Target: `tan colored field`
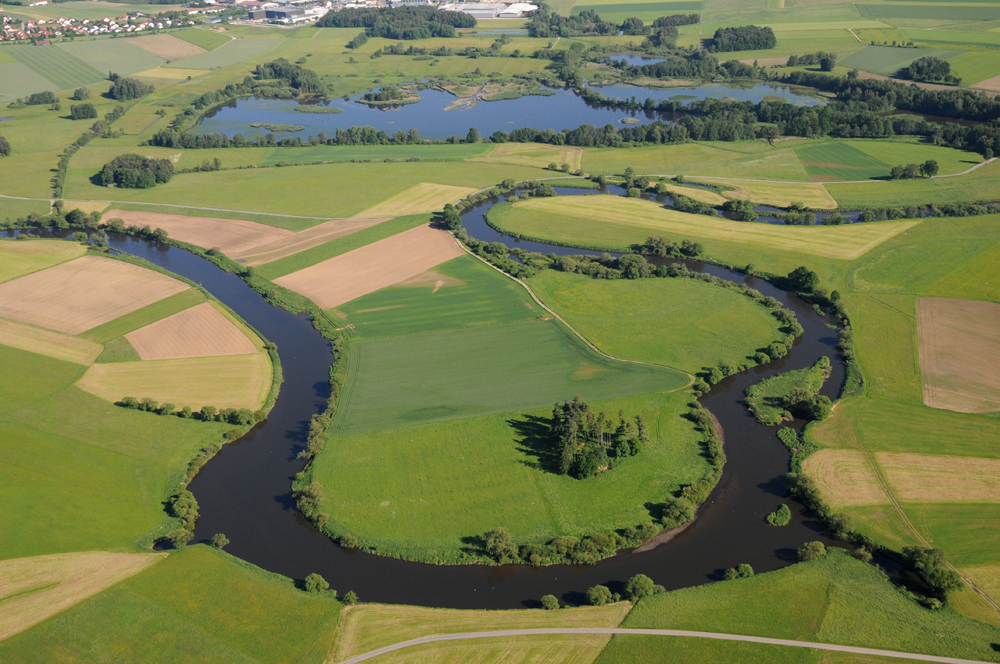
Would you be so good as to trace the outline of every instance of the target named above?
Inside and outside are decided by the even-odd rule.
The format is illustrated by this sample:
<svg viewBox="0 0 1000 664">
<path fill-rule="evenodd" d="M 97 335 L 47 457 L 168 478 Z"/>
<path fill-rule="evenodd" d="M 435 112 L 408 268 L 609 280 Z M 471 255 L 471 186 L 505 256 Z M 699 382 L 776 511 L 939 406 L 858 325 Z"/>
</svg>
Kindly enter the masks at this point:
<svg viewBox="0 0 1000 664">
<path fill-rule="evenodd" d="M 100 552 L 79 552 L 7 560 L 0 562 L 0 640 L 5 639 L 46 619 L 161 560 L 167 554 L 135 554 Z"/>
<path fill-rule="evenodd" d="M 999 75 L 981 81 L 972 85 L 970 87 L 983 89 L 993 91 L 1000 92 L 1000 75 Z"/>
<path fill-rule="evenodd" d="M 531 610 L 497 610 L 469 611 L 375 604 L 348 607 L 342 614 L 328 662 L 333 663 L 398 642 L 427 635 L 487 630 L 556 627 L 614 627 L 620 624 L 631 607 L 626 601 L 601 607 L 574 608 L 557 611 Z M 414 648 L 411 654 L 419 659 L 388 659 L 384 655 L 385 661 L 453 661 L 451 658 L 431 659 L 422 649 Z M 488 647 L 505 649 L 518 643 L 518 639 L 491 639 Z M 441 655 L 448 652 L 475 652 L 467 649 L 452 650 L 449 644 L 432 644 L 443 649 L 431 651 Z M 604 637 L 587 644 L 588 649 L 595 647 L 594 657 L 608 640 Z M 584 659 L 562 659 L 554 651 L 552 659 L 529 660 L 551 662 L 592 661 Z M 523 660 L 515 658 L 477 658 L 473 661 L 519 662 Z M 551 643 L 567 646 L 573 641 L 557 640 Z M 468 661 L 460 657 L 454 661 Z M 510 655 L 514 655 L 516 649 L 511 649 Z"/>
<path fill-rule="evenodd" d="M 784 207 L 796 202 L 815 209 L 832 209 L 837 207 L 837 202 L 821 183 L 762 182 L 741 180 L 729 180 L 721 178 L 697 178 L 709 184 L 725 186 L 734 188 L 723 192 L 725 198 L 744 200 L 748 199 L 756 203 Z"/>
<path fill-rule="evenodd" d="M 86 247 L 79 243 L 53 240 L 2 240 L 0 244 L 0 283 L 8 281 L 82 256 L 86 251 Z"/>
<path fill-rule="evenodd" d="M 857 450 L 833 449 L 822 449 L 808 457 L 803 464 L 803 472 L 815 480 L 823 497 L 835 511 L 848 506 L 888 504 L 888 499 L 881 487 L 864 453 Z"/>
<path fill-rule="evenodd" d="M 103 350 L 103 346 L 83 339 L 35 327 L 0 319 L 0 344 L 74 363 L 85 365 L 91 364 Z"/>
<path fill-rule="evenodd" d="M 308 249 L 388 220 L 390 217 L 376 218 L 335 219 L 268 243 L 257 245 L 230 256 L 251 266 L 261 265 Z"/>
<path fill-rule="evenodd" d="M 156 360 L 216 356 L 249 354 L 257 352 L 258 348 L 228 317 L 218 310 L 213 303 L 206 302 L 155 322 L 125 335 L 142 360 Z"/>
<path fill-rule="evenodd" d="M 272 381 L 272 367 L 268 353 L 260 352 L 250 355 L 234 355 L 214 357 L 93 364 L 75 385 L 113 403 L 129 395 L 137 398 L 150 397 L 162 403 L 170 402 L 179 407 L 188 406 L 197 409 L 204 406 L 258 409 L 263 405 Z"/>
<path fill-rule="evenodd" d="M 878 452 L 875 457 L 889 485 L 902 502 L 923 503 L 1000 503 L 1000 459 L 903 453 L 888 453 Z"/>
<path fill-rule="evenodd" d="M 1000 304 L 990 302 L 941 298 L 917 298 L 916 304 L 919 356 L 923 383 L 924 401 L 927 406 L 963 412 L 990 412 L 1000 410 Z"/>
<path fill-rule="evenodd" d="M 168 34 L 159 34 L 157 35 L 126 39 L 126 41 L 153 54 L 169 62 L 198 54 L 205 53 L 205 49 Z"/>
<path fill-rule="evenodd" d="M 419 183 L 353 216 L 356 217 L 391 217 L 438 211 L 442 209 L 446 203 L 455 203 L 476 190 L 472 188 L 429 183 Z"/>
<path fill-rule="evenodd" d="M 88 213 L 96 211 L 99 212 L 103 212 L 110 204 L 105 202 L 85 201 L 71 201 L 64 201 L 65 205 L 63 209 L 68 210 L 78 209 L 84 212 Z"/>
<path fill-rule="evenodd" d="M 727 202 L 726 198 L 712 191 L 693 187 L 688 187 L 667 183 L 658 183 L 658 187 L 662 186 L 672 194 L 682 195 L 692 199 L 712 205 L 721 205 Z"/>
<path fill-rule="evenodd" d="M 616 196 L 562 196 L 551 198 L 535 198 L 515 203 L 514 208 L 535 211 L 543 220 L 545 214 L 555 214 L 578 218 L 582 217 L 641 228 L 653 235 L 662 234 L 672 238 L 699 238 L 725 240 L 741 243 L 754 244 L 839 259 L 854 259 L 920 222 L 916 220 L 837 226 L 780 226 L 768 224 L 739 222 L 717 217 L 689 214 L 666 208 L 654 202 Z"/>
<path fill-rule="evenodd" d="M 157 272 L 114 259 L 92 256 L 83 257 L 0 284 L 0 316 L 69 334 L 78 334 L 189 288 L 187 284 Z"/>
<path fill-rule="evenodd" d="M 208 70 L 185 69 L 174 67 L 158 67 L 133 74 L 134 77 L 153 79 L 159 79 L 167 81 L 178 81 L 199 76 L 208 73 Z"/>
<path fill-rule="evenodd" d="M 400 282 L 420 274 L 441 263 L 464 254 L 463 250 L 449 233 L 423 225 L 357 249 L 277 279 L 274 282 L 308 297 L 322 308 L 333 308 L 366 294 Z"/>
<path fill-rule="evenodd" d="M 217 247 L 228 256 L 234 257 L 255 247 L 287 238 L 295 235 L 292 231 L 243 220 L 202 217 L 111 209 L 102 216 L 106 219 L 120 218 L 128 225 L 159 227 L 167 231 L 169 237 L 207 249 Z"/>
<path fill-rule="evenodd" d="M 474 161 L 520 165 L 544 168 L 553 163 L 560 167 L 564 164 L 568 164 L 573 172 L 581 169 L 583 149 L 579 147 L 563 146 L 554 146 L 538 144 L 502 143 L 496 146 L 494 150 L 484 157 L 470 159 L 466 161 Z"/>
<path fill-rule="evenodd" d="M 977 586 L 994 599 L 1000 599 L 1000 563 L 994 562 L 980 565 L 961 568 L 961 572 L 971 578 Z"/>
</svg>

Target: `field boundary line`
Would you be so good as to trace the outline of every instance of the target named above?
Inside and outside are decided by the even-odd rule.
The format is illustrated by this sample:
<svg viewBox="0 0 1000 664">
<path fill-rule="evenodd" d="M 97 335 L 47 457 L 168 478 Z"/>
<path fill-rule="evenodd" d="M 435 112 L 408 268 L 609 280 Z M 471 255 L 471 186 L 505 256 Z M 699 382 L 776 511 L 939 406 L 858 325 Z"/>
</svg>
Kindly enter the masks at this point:
<svg viewBox="0 0 1000 664">
<path fill-rule="evenodd" d="M 616 357 L 609 354 L 598 347 L 585 336 L 543 302 L 524 281 L 509 274 L 474 253 L 455 237 L 455 241 L 465 252 L 506 277 L 514 281 L 524 288 L 534 301 L 585 343 L 590 348 L 602 356 L 610 360 L 668 369 L 690 377 L 688 383 L 677 390 L 667 390 L 671 392 L 687 388 L 694 382 L 694 377 L 690 374 L 674 367 L 648 362 Z"/>
<path fill-rule="evenodd" d="M 981 661 L 861 647 L 743 635 L 683 630 L 658 629 L 602 628 L 536 628 L 457 633 L 425 636 L 397 643 L 344 660 L 339 664 L 356 664 L 388 653 L 423 644 L 449 641 L 504 637 L 544 635 L 625 635 L 699 638 L 804 648 L 921 661 L 938 662 L 948 664 L 986 664 Z"/>
</svg>

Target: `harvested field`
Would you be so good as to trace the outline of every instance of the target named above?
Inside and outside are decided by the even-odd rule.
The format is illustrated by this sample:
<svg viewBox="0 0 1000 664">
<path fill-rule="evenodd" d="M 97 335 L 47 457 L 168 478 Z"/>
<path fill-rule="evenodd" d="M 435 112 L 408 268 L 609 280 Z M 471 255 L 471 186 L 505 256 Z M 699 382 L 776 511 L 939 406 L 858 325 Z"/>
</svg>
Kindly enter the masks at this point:
<svg viewBox="0 0 1000 664">
<path fill-rule="evenodd" d="M 477 190 L 472 188 L 421 182 L 387 199 L 376 205 L 354 215 L 356 217 L 391 217 L 437 211 L 442 209 L 446 203 L 454 203 Z"/>
<path fill-rule="evenodd" d="M 467 161 L 475 161 L 510 164 L 546 168 L 549 164 L 554 163 L 560 166 L 567 163 L 573 171 L 580 170 L 582 161 L 583 149 L 579 147 L 513 143 L 501 143 L 496 146 L 494 150 L 484 157 L 470 159 Z"/>
<path fill-rule="evenodd" d="M 372 292 L 418 275 L 441 263 L 464 254 L 463 250 L 448 232 L 423 225 L 276 279 L 275 283 L 307 296 L 322 308 L 332 308 Z"/>
<path fill-rule="evenodd" d="M 204 405 L 238 408 L 260 409 L 271 386 L 272 370 L 269 354 L 262 352 L 251 355 L 236 355 L 215 357 L 93 364 L 75 385 L 108 401 L 117 401 L 126 396 L 150 397 L 162 403 L 168 402 L 197 409 Z"/>
<path fill-rule="evenodd" d="M 103 212 L 108 207 L 109 203 L 92 201 L 75 201 L 69 200 L 64 202 L 64 209 L 69 210 L 78 209 L 86 213 L 97 211 L 98 212 Z"/>
<path fill-rule="evenodd" d="M 917 503 L 1000 503 L 1000 460 L 974 457 L 881 452 L 876 454 L 876 459 L 891 487 L 901 501 Z"/>
<path fill-rule="evenodd" d="M 822 449 L 807 458 L 803 465 L 803 471 L 815 480 L 824 499 L 835 509 L 851 506 L 888 504 L 888 500 L 879 483 L 864 453 L 859 450 L 833 449 Z"/>
<path fill-rule="evenodd" d="M 198 357 L 251 354 L 257 352 L 258 348 L 237 326 L 212 303 L 205 302 L 134 331 L 124 336 L 143 360 L 159 360 Z"/>
<path fill-rule="evenodd" d="M 128 39 L 126 41 L 169 62 L 183 58 L 206 53 L 205 49 L 168 34 L 152 35 Z"/>
<path fill-rule="evenodd" d="M 928 406 L 964 412 L 990 412 L 1000 410 L 1000 304 L 982 301 L 939 298 L 918 298 L 916 304 L 919 356 L 923 382 L 924 402 Z"/>
<path fill-rule="evenodd" d="M 135 554 L 100 552 L 88 552 L 59 554 L 13 559 L 0 562 L 0 640 L 5 639 L 52 616 L 161 560 L 167 554 Z"/>
<path fill-rule="evenodd" d="M 86 247 L 79 243 L 59 241 L 0 241 L 0 283 L 19 277 L 80 257 L 86 252 Z"/>
<path fill-rule="evenodd" d="M 719 178 L 707 179 L 707 184 L 724 186 L 733 188 L 722 192 L 726 198 L 743 200 L 748 199 L 756 203 L 784 207 L 796 202 L 815 209 L 835 209 L 838 204 L 823 185 L 818 183 L 795 183 L 756 181 L 730 180 Z"/>
<path fill-rule="evenodd" d="M 73 335 L 81 333 L 189 288 L 187 284 L 154 271 L 116 260 L 92 256 L 86 256 L 0 284 L 0 316 Z"/>
<path fill-rule="evenodd" d="M 433 287 L 433 292 L 437 292 L 440 288 L 448 286 L 460 286 L 466 283 L 459 278 L 444 274 L 435 270 L 429 270 L 398 283 L 394 285 L 401 287 L 415 288 L 428 287 Z"/>
<path fill-rule="evenodd" d="M 667 183 L 659 183 L 658 186 L 661 185 L 672 195 L 682 195 L 697 201 L 713 205 L 721 205 L 727 202 L 726 198 L 712 191 L 693 187 L 688 187 Z"/>
<path fill-rule="evenodd" d="M 150 212 L 113 209 L 103 215 L 104 220 L 120 218 L 128 225 L 159 227 L 167 231 L 171 238 L 202 247 L 207 249 L 217 247 L 228 256 L 234 257 L 259 245 L 273 242 L 294 236 L 292 231 L 245 220 L 189 216 Z"/>
<path fill-rule="evenodd" d="M 0 319 L 0 344 L 62 360 L 84 365 L 90 365 L 103 350 L 101 345 L 84 339 Z"/>
<path fill-rule="evenodd" d="M 1000 92 L 1000 75 L 999 75 L 978 82 L 971 87 Z"/>
<path fill-rule="evenodd" d="M 356 219 L 340 219 L 332 220 L 267 243 L 258 245 L 233 255 L 233 257 L 251 266 L 256 266 L 271 262 L 312 248 L 388 220 L 388 218 L 358 218 Z"/>
</svg>

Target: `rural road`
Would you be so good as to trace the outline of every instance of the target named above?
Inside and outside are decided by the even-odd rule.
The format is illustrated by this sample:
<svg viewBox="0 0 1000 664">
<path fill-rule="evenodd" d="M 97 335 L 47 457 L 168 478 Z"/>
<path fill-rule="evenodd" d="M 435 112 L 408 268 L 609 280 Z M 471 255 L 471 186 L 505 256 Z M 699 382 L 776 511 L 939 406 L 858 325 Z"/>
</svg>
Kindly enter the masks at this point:
<svg viewBox="0 0 1000 664">
<path fill-rule="evenodd" d="M 859 647 L 740 635 L 680 630 L 653 629 L 599 628 L 541 628 L 537 629 L 502 630 L 434 635 L 404 641 L 344 660 L 338 664 L 356 664 L 384 654 L 422 644 L 447 641 L 498 637 L 567 634 L 626 634 L 631 635 L 688 637 L 747 642 L 793 647 L 798 647 L 919 661 L 938 662 L 949 664 L 986 664 L 981 661 Z"/>
</svg>

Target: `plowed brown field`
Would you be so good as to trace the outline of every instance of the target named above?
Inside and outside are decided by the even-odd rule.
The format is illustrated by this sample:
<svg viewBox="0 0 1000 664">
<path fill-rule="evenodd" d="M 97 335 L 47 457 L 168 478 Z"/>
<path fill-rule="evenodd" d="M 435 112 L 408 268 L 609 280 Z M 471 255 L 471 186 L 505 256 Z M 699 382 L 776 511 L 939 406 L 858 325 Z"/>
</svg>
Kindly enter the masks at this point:
<svg viewBox="0 0 1000 664">
<path fill-rule="evenodd" d="M 388 220 L 390 217 L 376 218 L 335 219 L 274 241 L 259 245 L 230 256 L 252 266 L 262 265 L 300 252 Z"/>
<path fill-rule="evenodd" d="M 206 302 L 158 321 L 125 335 L 142 360 L 155 360 L 257 353 L 257 347 L 242 331 L 210 302 Z"/>
<path fill-rule="evenodd" d="M 169 62 L 207 52 L 205 49 L 167 34 L 147 36 L 128 39 L 126 41 L 147 51 Z"/>
<path fill-rule="evenodd" d="M 923 381 L 924 401 L 927 406 L 963 412 L 981 413 L 1000 410 L 1000 304 L 990 302 L 939 298 L 919 298 L 916 302 L 920 363 Z"/>
<path fill-rule="evenodd" d="M 272 242 L 295 235 L 292 231 L 244 220 L 202 217 L 112 209 L 102 215 L 104 219 L 120 218 L 128 225 L 159 227 L 167 231 L 169 237 L 207 249 L 217 247 L 228 256 L 235 257 L 256 246 Z"/>
<path fill-rule="evenodd" d="M 116 260 L 93 256 L 86 256 L 0 284 L 0 317 L 7 318 L 73 335 L 78 334 L 189 288 L 187 284 L 157 272 Z"/>
<path fill-rule="evenodd" d="M 308 297 L 322 308 L 331 308 L 420 274 L 441 263 L 465 254 L 450 233 L 423 225 L 341 255 L 277 279 L 276 283 Z"/>
</svg>

